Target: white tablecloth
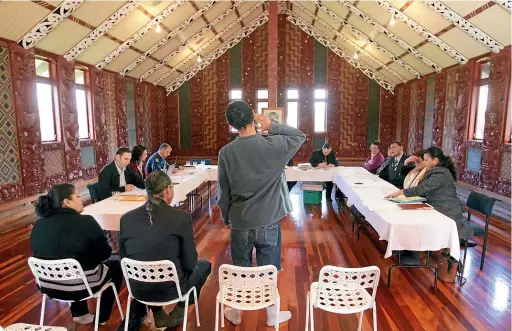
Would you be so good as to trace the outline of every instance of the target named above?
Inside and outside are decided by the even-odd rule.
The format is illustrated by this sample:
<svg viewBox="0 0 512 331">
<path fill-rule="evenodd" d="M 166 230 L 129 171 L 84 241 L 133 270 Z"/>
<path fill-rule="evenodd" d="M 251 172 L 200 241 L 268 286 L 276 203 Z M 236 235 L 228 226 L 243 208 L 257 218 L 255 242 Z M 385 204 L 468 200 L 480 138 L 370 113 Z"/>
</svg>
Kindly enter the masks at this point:
<svg viewBox="0 0 512 331">
<path fill-rule="evenodd" d="M 334 175 L 334 182 L 348 198 L 348 202 L 356 207 L 377 232 L 381 240 L 387 240 L 388 242 L 385 258 L 391 256 L 393 250 L 432 251 L 437 251 L 444 248 L 449 248 L 452 256 L 458 260 L 460 255 L 460 250 L 458 234 L 456 224 L 453 220 L 434 210 L 411 210 L 407 211 L 399 209 L 395 203 L 382 199 L 386 194 L 398 190 L 394 186 L 361 168 L 344 167 Z"/>
</svg>

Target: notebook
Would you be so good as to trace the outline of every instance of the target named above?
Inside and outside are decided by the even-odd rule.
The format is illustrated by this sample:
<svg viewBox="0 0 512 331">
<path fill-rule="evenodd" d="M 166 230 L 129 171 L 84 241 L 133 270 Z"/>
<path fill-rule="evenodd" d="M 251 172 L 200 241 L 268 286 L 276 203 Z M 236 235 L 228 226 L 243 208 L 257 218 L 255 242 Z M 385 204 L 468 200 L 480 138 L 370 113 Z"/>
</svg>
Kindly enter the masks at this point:
<svg viewBox="0 0 512 331">
<path fill-rule="evenodd" d="M 398 203 L 404 204 L 411 203 L 426 202 L 427 200 L 428 199 L 419 196 L 407 197 L 406 197 L 403 195 L 399 195 L 399 196 L 392 198 L 388 199 L 391 201 Z"/>
<path fill-rule="evenodd" d="M 404 204 L 398 204 L 398 207 L 402 210 L 431 210 L 434 208 L 428 204 L 422 203 L 406 203 Z"/>
</svg>

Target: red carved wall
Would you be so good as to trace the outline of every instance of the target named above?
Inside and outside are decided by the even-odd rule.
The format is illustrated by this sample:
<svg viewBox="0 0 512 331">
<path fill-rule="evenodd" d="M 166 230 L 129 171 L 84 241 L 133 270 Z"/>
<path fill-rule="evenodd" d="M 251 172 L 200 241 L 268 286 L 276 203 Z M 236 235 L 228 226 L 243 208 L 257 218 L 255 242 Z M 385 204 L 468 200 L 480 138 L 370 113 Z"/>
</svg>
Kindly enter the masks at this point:
<svg viewBox="0 0 512 331">
<path fill-rule="evenodd" d="M 216 82 L 217 96 L 216 94 L 217 107 L 217 148 L 219 149 L 230 142 L 230 138 L 228 134 L 229 127 L 225 115 L 225 110 L 228 105 L 229 79 L 229 52 L 227 52 L 218 58 L 215 64 L 217 76 Z"/>
<path fill-rule="evenodd" d="M 328 52 L 328 57 L 327 62 L 328 68 L 327 72 L 328 72 L 327 82 L 329 93 L 327 119 L 327 139 L 334 151 L 340 151 L 340 135 L 339 133 L 341 125 L 340 106 L 340 96 L 342 88 L 341 76 L 341 63 L 343 60 L 338 56 L 332 52 Z"/>
<path fill-rule="evenodd" d="M 105 165 L 109 163 L 109 149 L 108 142 L 107 119 L 106 108 L 105 87 L 106 81 L 104 72 L 96 69 L 91 69 L 92 94 L 94 119 L 94 126 L 96 145 L 96 163 L 98 171 L 101 171 Z"/>
<path fill-rule="evenodd" d="M 256 92 L 256 82 L 255 78 L 256 74 L 256 59 L 255 52 L 256 50 L 255 35 L 254 31 L 252 34 L 242 40 L 242 81 L 243 99 L 254 109 L 256 106 L 255 100 Z"/>
<path fill-rule="evenodd" d="M 203 70 L 196 75 L 196 76 L 192 78 L 190 82 L 191 98 L 191 118 L 192 126 L 191 124 L 192 143 L 193 149 L 197 149 L 200 155 L 204 150 L 204 125 L 203 102 Z"/>
<path fill-rule="evenodd" d="M 446 71 L 444 70 L 435 76 L 435 100 L 433 120 L 432 141 L 432 145 L 442 148 L 443 136 L 444 123 L 445 115 L 446 93 Z"/>
<path fill-rule="evenodd" d="M 175 155 L 179 152 L 179 123 L 178 94 L 178 90 L 176 90 L 167 95 L 166 102 L 168 122 L 169 123 L 168 128 L 168 142 L 172 148 L 172 154 Z"/>
<path fill-rule="evenodd" d="M 124 146 L 128 146 L 128 123 L 126 109 L 126 90 L 125 79 L 121 77 L 116 77 L 116 108 L 117 122 L 118 144 L 119 147 Z"/>
<path fill-rule="evenodd" d="M 62 122 L 62 141 L 64 142 L 66 166 L 66 171 L 68 180 L 73 181 L 80 179 L 82 175 L 80 148 L 78 130 L 78 117 L 74 85 L 75 85 L 75 74 L 74 76 L 75 65 L 74 61 L 68 61 L 60 56 L 57 61 L 57 66 L 59 90 L 59 99 L 60 111 Z"/>
<path fill-rule="evenodd" d="M 135 84 L 135 109 L 136 127 L 136 131 L 137 143 L 147 147 L 148 148 L 151 146 L 148 140 L 148 126 L 145 120 L 146 118 L 146 114 L 149 109 L 148 105 L 146 103 L 145 94 L 148 87 L 146 83 L 141 82 L 137 81 Z M 149 152 L 151 153 L 151 149 Z"/>
<path fill-rule="evenodd" d="M 414 144 L 414 149 L 415 151 L 423 148 L 424 129 L 425 117 L 426 88 L 426 79 L 422 78 L 417 83 L 417 97 L 415 101 L 416 113 L 415 119 Z"/>
<path fill-rule="evenodd" d="M 301 46 L 300 53 L 300 57 L 299 108 L 299 116 L 298 120 L 299 124 L 299 129 L 306 134 L 306 140 L 299 150 L 296 155 L 296 159 L 303 160 L 309 159 L 313 150 L 313 141 L 312 141 L 314 132 L 313 121 L 313 112 L 314 102 L 313 98 L 314 78 L 314 39 L 301 30 L 300 44 Z"/>
<path fill-rule="evenodd" d="M 35 58 L 34 49 L 27 50 L 20 47 L 15 43 L 10 43 L 10 62 L 11 66 L 18 136 L 18 140 L 20 151 L 20 162 L 21 166 L 24 190 L 24 194 L 29 195 L 33 195 L 43 191 L 45 187 L 45 178 L 39 118 L 35 85 Z"/>
<path fill-rule="evenodd" d="M 396 117 L 393 115 L 397 112 L 394 111 L 395 107 L 395 96 L 391 92 L 381 89 L 380 100 L 379 132 L 379 139 L 382 145 L 382 151 L 386 151 L 389 146 L 394 139 L 395 135 L 396 127 Z"/>
</svg>

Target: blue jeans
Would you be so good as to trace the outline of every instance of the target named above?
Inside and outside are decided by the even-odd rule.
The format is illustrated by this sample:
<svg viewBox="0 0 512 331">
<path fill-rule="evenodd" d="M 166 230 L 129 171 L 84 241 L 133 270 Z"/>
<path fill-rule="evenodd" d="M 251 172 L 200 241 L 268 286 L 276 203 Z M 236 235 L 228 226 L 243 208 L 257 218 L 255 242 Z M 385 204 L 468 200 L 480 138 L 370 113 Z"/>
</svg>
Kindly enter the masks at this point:
<svg viewBox="0 0 512 331">
<path fill-rule="evenodd" d="M 274 265 L 279 272 L 281 269 L 281 238 L 280 221 L 276 222 L 267 226 L 259 228 L 247 230 L 237 230 L 231 229 L 231 253 L 234 265 L 237 266 L 248 267 L 252 266 L 252 256 L 253 248 L 256 249 L 257 266 Z"/>
</svg>

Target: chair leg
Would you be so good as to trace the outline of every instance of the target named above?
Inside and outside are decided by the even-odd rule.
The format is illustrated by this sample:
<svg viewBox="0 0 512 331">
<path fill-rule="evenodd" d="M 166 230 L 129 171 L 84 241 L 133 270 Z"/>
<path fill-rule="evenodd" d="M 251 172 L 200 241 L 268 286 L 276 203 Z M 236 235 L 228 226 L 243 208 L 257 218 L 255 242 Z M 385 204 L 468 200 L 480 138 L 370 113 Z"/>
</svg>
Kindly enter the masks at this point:
<svg viewBox="0 0 512 331">
<path fill-rule="evenodd" d="M 308 292 L 307 295 L 306 300 L 307 298 L 306 307 L 306 314 L 305 327 L 305 331 L 308 331 L 309 325 L 309 315 L 310 307 L 309 309 L 310 303 L 310 292 Z"/>
<path fill-rule="evenodd" d="M 100 292 L 97 297 L 96 300 L 96 309 L 95 320 L 95 324 L 94 331 L 98 331 L 99 325 L 99 315 L 100 311 L 101 301 L 102 292 Z"/>
<path fill-rule="evenodd" d="M 185 303 L 185 310 L 184 314 L 183 329 L 181 330 L 186 331 L 187 327 L 188 315 L 188 306 L 190 294 L 186 296 Z"/>
<path fill-rule="evenodd" d="M 357 331 L 361 331 L 361 329 L 363 321 L 364 311 L 361 311 L 360 314 L 359 320 L 358 327 Z"/>
<path fill-rule="evenodd" d="M 197 295 L 197 291 L 195 287 L 193 289 L 194 300 L 195 304 L 194 307 L 196 315 L 196 319 L 197 327 L 200 327 L 199 309 L 199 307 Z"/>
<path fill-rule="evenodd" d="M 219 331 L 219 309 L 220 303 L 216 298 L 216 302 L 215 319 L 215 331 Z"/>
<path fill-rule="evenodd" d="M 374 301 L 373 310 L 373 331 L 377 331 L 377 313 L 376 304 Z"/>
<path fill-rule="evenodd" d="M 221 313 L 221 327 L 224 328 L 225 326 L 225 321 L 224 323 L 225 318 L 224 311 L 224 305 L 221 301 L 220 305 Z"/>
<path fill-rule="evenodd" d="M 314 306 L 312 300 L 310 300 L 310 306 L 309 304 L 310 313 L 311 329 L 311 331 L 312 331 L 316 330 L 314 328 Z"/>
<path fill-rule="evenodd" d="M 482 250 L 482 254 L 480 266 L 480 270 L 483 271 L 485 259 L 486 251 L 487 247 L 488 233 L 486 233 L 484 239 L 483 247 Z"/>
<path fill-rule="evenodd" d="M 465 240 L 464 251 L 464 256 L 461 269 L 460 268 L 460 272 L 459 281 L 460 285 L 463 285 L 462 281 L 463 281 L 464 270 L 465 268 L 467 255 L 468 241 L 469 240 Z"/>
<path fill-rule="evenodd" d="M 276 305 L 275 303 L 276 314 L 275 331 L 279 331 L 280 320 L 279 316 L 280 312 L 280 300 L 277 300 Z"/>
<path fill-rule="evenodd" d="M 43 294 L 42 301 L 41 313 L 40 318 L 40 326 L 43 326 L 44 321 L 45 307 L 46 299 L 47 295 L 45 294 Z"/>
<path fill-rule="evenodd" d="M 126 316 L 125 323 L 124 331 L 128 331 L 129 319 L 130 313 L 130 309 L 132 298 L 130 295 L 128 295 L 127 304 Z"/>
<path fill-rule="evenodd" d="M 114 283 L 110 283 L 112 284 L 112 289 L 114 293 L 115 298 L 116 300 L 120 315 L 122 321 L 124 319 L 122 307 L 118 295 L 116 287 Z"/>
</svg>

